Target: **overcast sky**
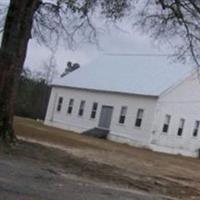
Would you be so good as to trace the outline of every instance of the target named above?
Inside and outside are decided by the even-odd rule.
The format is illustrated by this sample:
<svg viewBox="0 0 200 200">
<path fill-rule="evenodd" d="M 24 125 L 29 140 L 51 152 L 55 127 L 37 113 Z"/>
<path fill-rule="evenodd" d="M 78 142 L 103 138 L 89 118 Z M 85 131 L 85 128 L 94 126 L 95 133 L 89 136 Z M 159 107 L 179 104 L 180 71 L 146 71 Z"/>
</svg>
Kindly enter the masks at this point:
<svg viewBox="0 0 200 200">
<path fill-rule="evenodd" d="M 141 36 L 141 34 L 136 32 L 133 34 L 130 28 L 127 33 L 122 32 L 113 28 L 112 32 L 106 32 L 98 37 L 100 47 L 93 44 L 87 44 L 81 45 L 74 50 L 70 50 L 61 46 L 56 53 L 56 58 L 59 69 L 64 69 L 66 65 L 66 62 L 70 60 L 74 62 L 78 62 L 81 64 L 86 64 L 97 57 L 102 54 L 109 53 L 142 53 L 140 54 L 147 53 L 164 53 L 169 52 L 163 48 L 158 48 L 158 45 L 153 44 L 150 38 Z M 28 53 L 25 66 L 28 66 L 38 68 L 41 66 L 42 62 L 46 60 L 51 55 L 51 51 L 43 46 L 39 45 L 35 40 L 31 40 L 29 44 Z M 167 58 L 162 58 L 165 59 Z"/>
<path fill-rule="evenodd" d="M 170 49 L 166 47 L 160 45 L 156 45 L 154 41 L 144 34 L 131 28 L 132 26 L 130 21 L 125 21 L 118 26 L 125 31 L 121 31 L 118 29 L 113 27 L 108 31 L 106 30 L 100 34 L 98 38 L 100 46 L 100 48 L 93 44 L 87 44 L 81 45 L 72 51 L 63 47 L 59 47 L 56 53 L 56 60 L 59 72 L 62 72 L 66 66 L 67 61 L 77 62 L 81 64 L 79 65 L 84 65 L 92 61 L 101 55 L 107 53 L 118 53 L 122 54 L 126 53 L 151 54 L 166 54 L 171 53 Z M 26 60 L 25 65 L 26 67 L 30 67 L 37 70 L 41 69 L 43 62 L 47 60 L 51 54 L 50 50 L 40 45 L 33 39 L 29 43 L 28 51 Z M 164 63 L 172 65 L 172 61 L 163 56 L 163 61 Z M 2 2 L 8 0 L 1 0 Z M 142 64 L 142 58 L 141 60 L 141 66 Z M 156 62 L 156 57 L 154 57 Z"/>
</svg>

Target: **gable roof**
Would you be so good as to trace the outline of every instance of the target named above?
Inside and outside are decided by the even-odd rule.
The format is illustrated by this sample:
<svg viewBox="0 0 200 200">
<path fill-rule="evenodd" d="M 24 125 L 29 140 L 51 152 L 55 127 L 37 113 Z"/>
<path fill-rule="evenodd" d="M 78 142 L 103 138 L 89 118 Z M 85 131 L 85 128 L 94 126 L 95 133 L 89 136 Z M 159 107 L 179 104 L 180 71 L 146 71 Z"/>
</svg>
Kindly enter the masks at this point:
<svg viewBox="0 0 200 200">
<path fill-rule="evenodd" d="M 191 68 L 184 65 L 179 65 L 171 63 L 166 59 L 162 58 L 146 57 L 117 56 L 108 56 L 104 55 L 95 60 L 88 64 L 80 67 L 79 69 L 64 77 L 54 80 L 52 85 L 57 86 L 78 88 L 111 92 L 116 92 L 152 96 L 158 96 L 167 89 L 174 84 L 179 80 L 186 78 L 191 72 Z"/>
</svg>

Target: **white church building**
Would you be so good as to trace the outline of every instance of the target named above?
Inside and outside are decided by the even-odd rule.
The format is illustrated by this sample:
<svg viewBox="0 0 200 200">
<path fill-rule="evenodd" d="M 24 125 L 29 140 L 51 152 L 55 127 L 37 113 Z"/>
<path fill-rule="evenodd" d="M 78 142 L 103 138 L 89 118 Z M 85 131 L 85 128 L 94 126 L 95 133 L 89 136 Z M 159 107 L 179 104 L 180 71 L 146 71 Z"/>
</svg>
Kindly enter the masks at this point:
<svg viewBox="0 0 200 200">
<path fill-rule="evenodd" d="M 81 133 L 96 128 L 108 131 L 107 139 L 136 146 L 143 147 L 158 151 L 195 157 L 199 156 L 200 142 L 200 78 L 197 72 L 193 71 L 185 66 L 165 65 L 157 58 L 156 63 L 154 58 L 137 58 L 118 56 L 102 56 L 102 57 L 87 65 L 81 67 L 72 73 L 62 78 L 55 80 L 52 85 L 52 89 L 45 121 L 46 125 L 52 126 Z"/>
</svg>

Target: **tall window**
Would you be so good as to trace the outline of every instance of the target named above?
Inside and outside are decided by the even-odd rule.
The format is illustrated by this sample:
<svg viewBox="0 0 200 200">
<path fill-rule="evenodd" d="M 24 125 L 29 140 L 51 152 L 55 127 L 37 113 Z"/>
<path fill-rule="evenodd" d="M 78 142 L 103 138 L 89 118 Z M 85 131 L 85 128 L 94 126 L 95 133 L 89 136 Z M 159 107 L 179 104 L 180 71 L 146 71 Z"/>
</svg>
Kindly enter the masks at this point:
<svg viewBox="0 0 200 200">
<path fill-rule="evenodd" d="M 165 133 L 169 132 L 168 131 L 171 118 L 171 116 L 167 114 L 166 116 L 165 114 L 165 118 L 162 131 Z"/>
<path fill-rule="evenodd" d="M 177 135 L 180 136 L 183 134 L 183 130 L 185 122 L 185 119 L 180 119 L 178 131 Z"/>
<path fill-rule="evenodd" d="M 195 121 L 195 124 L 193 132 L 193 136 L 196 137 L 198 136 L 198 133 L 200 125 L 200 121 Z"/>
<path fill-rule="evenodd" d="M 124 124 L 125 122 L 127 111 L 127 107 L 123 106 L 122 105 L 120 113 L 119 122 L 120 124 Z"/>
<path fill-rule="evenodd" d="M 135 123 L 136 128 L 137 127 L 141 127 L 142 123 L 143 116 L 144 114 L 144 110 L 142 109 L 138 109 L 137 115 Z"/>
<path fill-rule="evenodd" d="M 69 102 L 67 113 L 70 114 L 72 113 L 74 103 L 74 99 L 70 99 Z"/>
<path fill-rule="evenodd" d="M 98 106 L 98 103 L 94 102 L 92 107 L 91 116 L 90 115 L 91 119 L 95 119 Z"/>
<path fill-rule="evenodd" d="M 63 97 L 59 97 L 57 106 L 57 110 L 58 112 L 61 111 L 63 102 Z"/>
<path fill-rule="evenodd" d="M 83 99 L 80 103 L 79 111 L 78 114 L 79 116 L 83 116 L 84 112 L 85 102 Z"/>
</svg>

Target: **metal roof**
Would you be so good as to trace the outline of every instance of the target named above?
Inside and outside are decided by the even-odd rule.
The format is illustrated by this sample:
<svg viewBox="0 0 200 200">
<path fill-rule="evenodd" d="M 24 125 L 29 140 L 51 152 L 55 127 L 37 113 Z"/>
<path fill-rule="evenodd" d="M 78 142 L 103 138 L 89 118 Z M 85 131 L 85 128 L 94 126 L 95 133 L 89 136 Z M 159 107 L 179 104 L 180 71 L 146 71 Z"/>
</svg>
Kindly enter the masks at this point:
<svg viewBox="0 0 200 200">
<path fill-rule="evenodd" d="M 158 96 L 164 91 L 177 82 L 182 79 L 189 75 L 192 69 L 185 65 L 179 64 L 175 64 L 166 59 L 158 57 L 142 57 L 120 56 L 109 56 L 103 55 L 86 65 L 82 66 L 76 71 L 62 78 L 59 78 L 53 81 L 53 85 L 65 87 L 81 88 L 85 89 L 115 92 L 134 94 L 141 95 Z"/>
</svg>

